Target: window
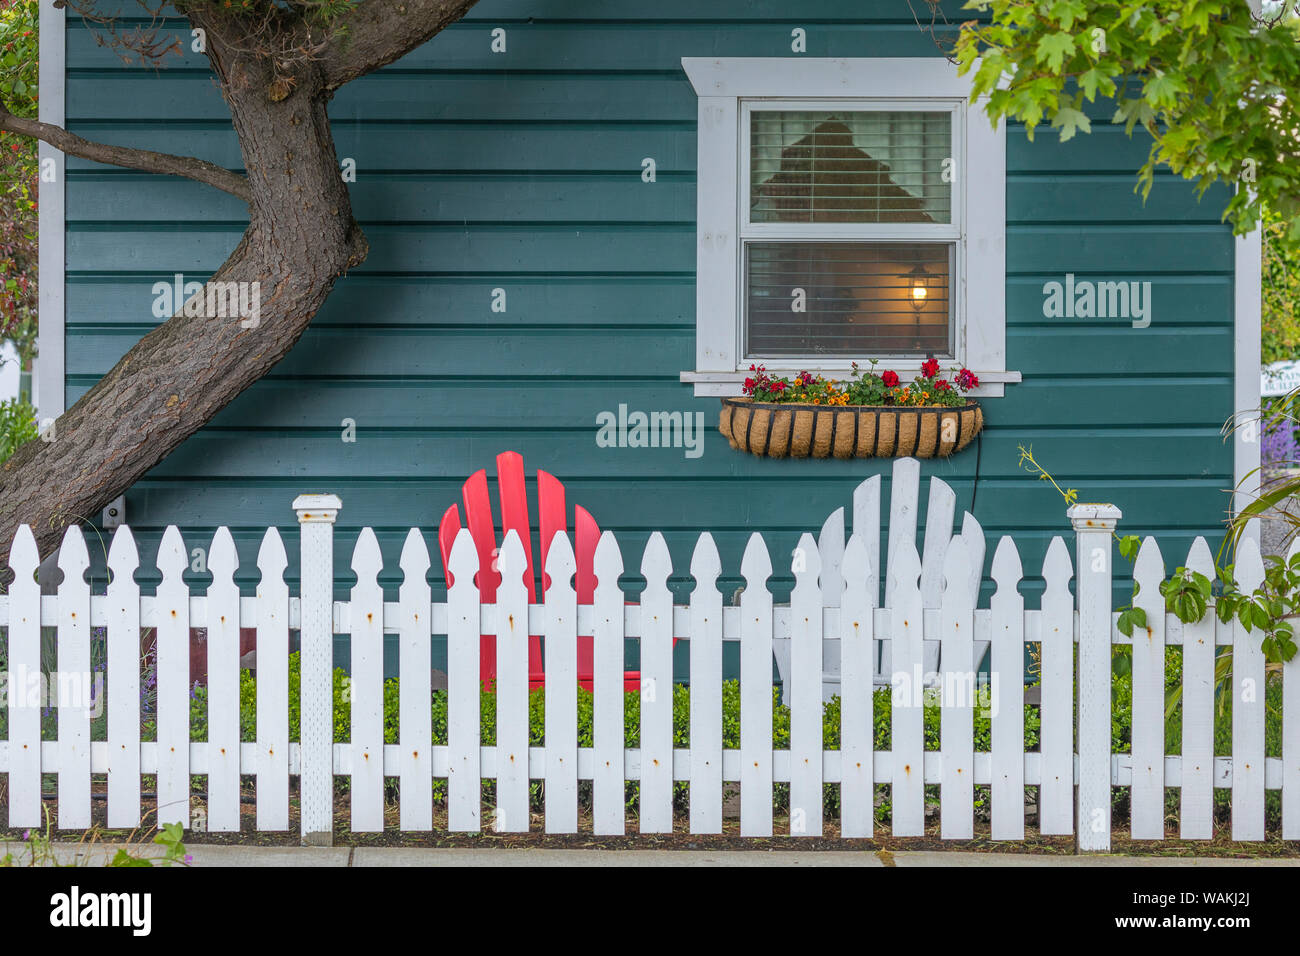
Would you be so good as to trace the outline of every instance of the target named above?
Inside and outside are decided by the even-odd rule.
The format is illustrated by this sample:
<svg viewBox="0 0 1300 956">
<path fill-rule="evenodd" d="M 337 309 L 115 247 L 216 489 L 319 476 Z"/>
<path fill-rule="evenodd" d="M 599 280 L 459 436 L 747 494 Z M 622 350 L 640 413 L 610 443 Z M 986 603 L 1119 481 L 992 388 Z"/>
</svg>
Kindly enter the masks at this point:
<svg viewBox="0 0 1300 956">
<path fill-rule="evenodd" d="M 681 374 L 699 394 L 736 395 L 751 362 L 776 370 L 809 369 L 843 379 L 852 363 L 881 358 L 899 372 L 917 368 L 928 356 L 966 365 L 982 377 L 984 394 L 1001 394 L 1003 383 L 1020 379 L 1005 369 L 1004 136 L 967 102 L 968 82 L 943 58 L 837 60 L 772 58 L 683 59 L 683 65 L 699 96 L 697 311 L 697 367 Z"/>
</svg>

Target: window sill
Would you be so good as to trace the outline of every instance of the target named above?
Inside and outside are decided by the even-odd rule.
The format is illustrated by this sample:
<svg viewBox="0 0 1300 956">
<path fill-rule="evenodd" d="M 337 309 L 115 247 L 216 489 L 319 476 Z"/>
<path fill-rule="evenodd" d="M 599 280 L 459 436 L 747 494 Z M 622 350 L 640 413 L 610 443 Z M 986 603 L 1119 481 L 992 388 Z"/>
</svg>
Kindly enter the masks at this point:
<svg viewBox="0 0 1300 956">
<path fill-rule="evenodd" d="M 740 371 L 688 371 L 680 372 L 680 381 L 694 386 L 695 397 L 737 397 L 741 395 L 744 381 L 751 373 Z M 967 393 L 976 398 L 1003 397 L 1005 385 L 1018 383 L 1023 379 L 1019 371 L 987 371 L 973 370 L 980 380 L 981 385 Z M 819 369 L 814 367 L 806 369 L 813 374 L 843 380 L 849 376 L 843 369 Z M 783 370 L 769 368 L 769 372 L 781 374 Z"/>
</svg>

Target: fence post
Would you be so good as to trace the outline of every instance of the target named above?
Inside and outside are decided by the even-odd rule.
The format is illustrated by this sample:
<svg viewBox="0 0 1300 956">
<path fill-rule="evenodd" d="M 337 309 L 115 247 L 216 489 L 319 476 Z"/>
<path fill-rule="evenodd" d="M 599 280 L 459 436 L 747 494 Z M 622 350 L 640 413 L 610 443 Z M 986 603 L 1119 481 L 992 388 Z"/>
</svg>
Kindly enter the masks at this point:
<svg viewBox="0 0 1300 956">
<path fill-rule="evenodd" d="M 1109 852 L 1111 845 L 1111 694 L 1112 534 L 1122 511 L 1110 504 L 1075 504 L 1067 512 L 1076 534 L 1076 598 L 1078 613 L 1078 668 L 1077 673 L 1078 765 L 1076 819 L 1076 840 L 1078 852 Z"/>
<path fill-rule="evenodd" d="M 300 584 L 301 606 L 300 639 L 300 835 L 303 846 L 328 846 L 332 844 L 333 810 L 333 716 L 332 712 L 333 590 L 333 527 L 342 500 L 331 494 L 301 494 L 292 504 L 301 526 L 300 547 Z"/>
</svg>

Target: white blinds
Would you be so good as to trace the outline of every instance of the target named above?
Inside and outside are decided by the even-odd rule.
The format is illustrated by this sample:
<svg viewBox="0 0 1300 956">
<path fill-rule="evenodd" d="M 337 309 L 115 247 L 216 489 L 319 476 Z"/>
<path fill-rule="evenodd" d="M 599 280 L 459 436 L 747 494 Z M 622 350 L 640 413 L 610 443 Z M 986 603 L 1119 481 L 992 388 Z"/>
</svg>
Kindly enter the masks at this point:
<svg viewBox="0 0 1300 956">
<path fill-rule="evenodd" d="M 951 113 L 945 112 L 895 111 L 793 111 L 756 109 L 750 112 L 750 222 L 855 223 L 951 223 L 952 187 L 945 179 L 945 160 L 952 156 Z"/>
<path fill-rule="evenodd" d="M 746 356 L 756 358 L 797 357 L 821 355 L 866 359 L 890 355 L 953 356 L 951 284 L 953 243 L 751 241 L 745 244 L 746 300 Z"/>
</svg>

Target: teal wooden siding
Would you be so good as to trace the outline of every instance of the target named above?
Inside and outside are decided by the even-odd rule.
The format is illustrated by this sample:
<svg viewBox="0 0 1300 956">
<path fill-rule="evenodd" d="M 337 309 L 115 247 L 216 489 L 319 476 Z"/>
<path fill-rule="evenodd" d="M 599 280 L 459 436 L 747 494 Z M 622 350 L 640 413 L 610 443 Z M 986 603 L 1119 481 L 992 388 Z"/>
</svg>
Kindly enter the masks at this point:
<svg viewBox="0 0 1300 956">
<path fill-rule="evenodd" d="M 934 55 L 902 1 L 806 0 L 795 17 L 776 0 L 665 0 L 648 6 L 577 0 L 483 0 L 466 18 L 402 61 L 343 89 L 331 108 L 339 156 L 357 160 L 354 206 L 372 244 L 369 260 L 341 283 L 293 354 L 127 494 L 127 514 L 148 563 L 165 524 L 180 523 L 192 548 L 227 524 L 239 545 L 242 581 L 253 586 L 257 545 L 267 524 L 293 525 L 290 501 L 302 491 L 331 491 L 342 497 L 336 560 L 340 592 L 350 586 L 349 550 L 360 526 L 375 526 L 393 587 L 404 531 L 418 522 L 434 551 L 434 593 L 442 588 L 434 525 L 468 475 L 508 448 L 564 480 L 569 498 L 617 533 L 632 570 L 652 529 L 665 532 L 684 595 L 690 552 L 699 530 L 712 530 L 721 552 L 729 601 L 748 534 L 762 530 L 773 548 L 778 596 L 792 585 L 785 555 L 869 474 L 889 474 L 889 461 L 760 460 L 731 450 L 716 431 L 717 399 L 696 399 L 677 376 L 694 358 L 695 95 L 679 65 L 681 56 L 784 56 L 796 25 L 807 30 L 808 56 Z M 979 447 L 922 469 L 949 482 L 989 535 L 1014 534 L 1024 559 L 1030 607 L 1036 606 L 1037 572 L 1050 537 L 1070 534 L 1060 497 L 1016 464 L 1021 442 L 1086 500 L 1114 501 L 1125 511 L 1121 531 L 1158 534 L 1167 560 L 1180 560 L 1197 533 L 1217 541 L 1234 462 L 1218 430 L 1232 410 L 1234 244 L 1219 216 L 1226 194 L 1215 190 L 1198 203 L 1189 184 L 1161 174 L 1145 206 L 1132 188 L 1147 145 L 1104 122 L 1098 108 L 1093 133 L 1062 145 L 1047 131 L 1031 143 L 1016 125 L 1007 134 L 1007 361 L 1025 380 L 984 403 L 988 422 Z M 242 232 L 241 204 L 204 186 L 70 161 L 67 188 L 67 401 L 76 401 L 153 323 L 151 286 L 179 272 L 201 281 L 220 264 Z M 74 20 L 68 33 L 68 125 L 84 136 L 241 165 L 226 111 L 201 58 L 189 53 L 161 73 L 125 67 Z M 1154 306 L 1151 328 L 1135 331 L 1126 320 L 1042 318 L 1042 285 L 1071 271 L 1081 278 L 1151 280 Z M 687 460 L 680 449 L 597 448 L 595 416 L 622 403 L 631 409 L 704 412 L 706 432 L 703 457 Z M 507 30 L 508 53 L 491 54 L 489 31 Z M 493 288 L 507 290 L 508 312 L 490 311 Z M 641 182 L 642 158 L 656 159 L 657 183 Z M 356 444 L 340 440 L 345 418 L 357 421 Z"/>
</svg>

